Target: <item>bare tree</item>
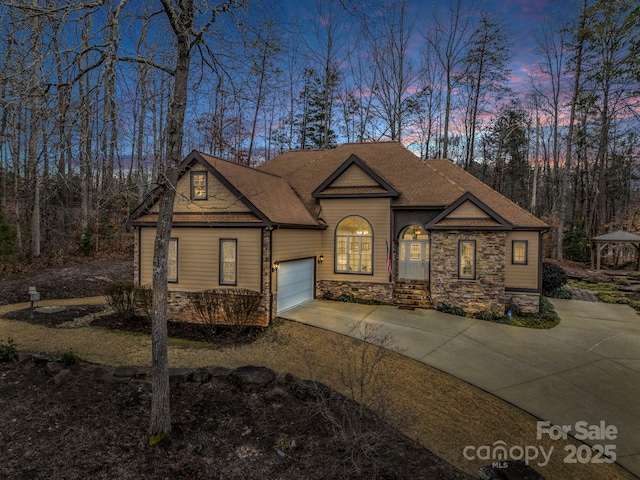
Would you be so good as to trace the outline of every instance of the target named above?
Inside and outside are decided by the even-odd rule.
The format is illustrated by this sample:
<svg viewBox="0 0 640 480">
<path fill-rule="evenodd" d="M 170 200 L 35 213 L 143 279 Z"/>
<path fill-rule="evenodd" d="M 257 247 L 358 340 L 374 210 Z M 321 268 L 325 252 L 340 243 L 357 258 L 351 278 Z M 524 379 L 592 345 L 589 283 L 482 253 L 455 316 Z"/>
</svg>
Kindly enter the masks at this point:
<svg viewBox="0 0 640 480">
<path fill-rule="evenodd" d="M 545 85 L 534 84 L 534 88 L 538 94 L 538 98 L 544 101 L 544 111 L 550 119 L 551 152 L 552 168 L 548 182 L 552 187 L 552 202 L 551 210 L 560 217 L 560 206 L 566 193 L 563 187 L 564 183 L 563 179 L 566 169 L 560 166 L 560 117 L 563 107 L 561 103 L 564 86 L 564 78 L 566 43 L 565 35 L 563 29 L 558 25 L 547 23 L 542 30 L 542 37 L 538 40 L 541 59 L 540 73 Z M 557 241 L 557 257 L 562 258 L 562 238 L 564 227 L 564 221 L 558 218 Z"/>
<path fill-rule="evenodd" d="M 469 47 L 473 30 L 472 19 L 473 3 L 466 5 L 463 0 L 449 0 L 447 12 L 444 16 L 438 12 L 434 12 L 432 24 L 427 26 L 425 38 L 441 69 L 444 80 L 445 99 L 442 141 L 442 157 L 448 158 L 449 152 L 449 132 L 452 113 L 452 103 L 454 92 L 464 75 L 466 53 Z"/>
<path fill-rule="evenodd" d="M 463 166 L 467 171 L 472 167 L 475 157 L 475 147 L 479 115 L 493 113 L 486 110 L 489 103 L 495 104 L 495 97 L 504 96 L 508 91 L 506 84 L 510 72 L 507 63 L 511 55 L 507 39 L 507 28 L 491 17 L 485 11 L 480 14 L 480 20 L 472 36 L 464 61 L 464 74 L 459 81 L 467 93 L 465 128 L 467 138 L 465 156 Z"/>
<path fill-rule="evenodd" d="M 372 94 L 376 100 L 376 105 L 378 109 L 378 118 L 382 123 L 382 131 L 384 136 L 396 141 L 402 141 L 404 127 L 407 122 L 409 115 L 415 113 L 414 104 L 411 100 L 412 95 L 418 90 L 417 83 L 419 76 L 419 71 L 415 68 L 409 55 L 409 45 L 414 29 L 416 17 L 412 15 L 406 0 L 400 0 L 385 4 L 385 15 L 376 22 L 369 19 L 363 22 L 363 29 L 369 44 L 372 67 L 375 71 L 374 82 L 371 86 Z"/>
<path fill-rule="evenodd" d="M 576 119 L 576 109 L 580 92 L 584 46 L 585 42 L 584 34 L 586 23 L 586 14 L 587 0 L 583 0 L 582 6 L 579 17 L 579 21 L 576 29 L 573 60 L 573 86 L 570 104 L 570 111 L 568 129 L 566 141 L 565 170 L 567 174 L 571 173 L 573 158 L 574 131 Z M 566 175 L 561 176 L 561 185 L 562 193 L 558 210 L 557 249 L 556 255 L 558 259 L 564 258 L 564 231 L 567 205 L 566 194 L 567 184 Z"/>
<path fill-rule="evenodd" d="M 167 113 L 166 146 L 167 164 L 157 183 L 162 186 L 164 193 L 160 200 L 153 261 L 152 378 L 152 401 L 151 418 L 149 431 L 150 443 L 155 444 L 170 434 L 171 430 L 169 399 L 169 386 L 167 340 L 167 299 L 168 295 L 167 272 L 167 262 L 175 193 L 179 172 L 178 168 L 183 158 L 183 148 L 184 124 L 189 84 L 189 73 L 195 47 L 201 42 L 205 33 L 215 21 L 218 14 L 228 11 L 231 7 L 239 5 L 244 2 L 232 0 L 206 9 L 207 17 L 201 26 L 196 26 L 196 15 L 199 10 L 195 5 L 193 0 L 159 0 L 168 21 L 176 43 L 174 64 L 168 70 L 173 78 L 172 96 Z"/>
<path fill-rule="evenodd" d="M 250 77 L 255 87 L 249 90 L 254 103 L 251 122 L 251 129 L 246 161 L 248 165 L 252 165 L 257 134 L 259 117 L 263 110 L 268 91 L 275 88 L 275 79 L 279 73 L 277 65 L 278 57 L 283 49 L 280 40 L 280 33 L 274 19 L 270 19 L 263 25 L 259 25 L 255 37 L 247 42 L 246 48 L 248 52 L 247 58 L 250 63 L 249 67 Z"/>
</svg>

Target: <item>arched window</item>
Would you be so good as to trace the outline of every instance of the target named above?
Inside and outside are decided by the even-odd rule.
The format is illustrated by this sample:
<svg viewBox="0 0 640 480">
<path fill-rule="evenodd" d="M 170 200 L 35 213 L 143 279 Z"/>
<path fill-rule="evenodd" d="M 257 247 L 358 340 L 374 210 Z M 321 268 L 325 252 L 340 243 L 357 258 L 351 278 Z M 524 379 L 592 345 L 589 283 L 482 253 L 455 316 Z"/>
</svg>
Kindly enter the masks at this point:
<svg viewBox="0 0 640 480">
<path fill-rule="evenodd" d="M 403 240 L 429 240 L 429 235 L 427 231 L 423 227 L 419 225 L 412 225 L 403 230 L 400 239 Z"/>
<path fill-rule="evenodd" d="M 367 220 L 359 216 L 348 216 L 341 221 L 336 228 L 335 251 L 335 271 L 338 273 L 357 273 L 372 274 L 372 254 L 373 232 L 371 226 Z"/>
</svg>

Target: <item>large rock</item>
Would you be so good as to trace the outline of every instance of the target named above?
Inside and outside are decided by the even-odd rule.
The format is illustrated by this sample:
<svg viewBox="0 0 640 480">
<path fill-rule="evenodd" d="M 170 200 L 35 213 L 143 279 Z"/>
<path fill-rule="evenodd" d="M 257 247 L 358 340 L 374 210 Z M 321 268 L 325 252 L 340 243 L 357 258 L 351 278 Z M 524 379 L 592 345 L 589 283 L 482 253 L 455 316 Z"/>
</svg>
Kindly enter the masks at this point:
<svg viewBox="0 0 640 480">
<path fill-rule="evenodd" d="M 122 365 L 115 368 L 113 375 L 117 377 L 137 377 L 139 371 L 138 367 L 130 365 Z"/>
<path fill-rule="evenodd" d="M 257 391 L 263 389 L 276 378 L 275 372 L 265 367 L 255 366 L 244 366 L 233 371 L 229 376 L 229 381 L 243 390 L 252 391 Z"/>
<path fill-rule="evenodd" d="M 210 371 L 206 368 L 197 368 L 193 373 L 193 381 L 195 382 L 202 383 L 207 382 L 211 379 L 211 375 Z"/>
<path fill-rule="evenodd" d="M 46 307 L 41 307 L 35 308 L 35 312 L 43 314 L 53 314 L 61 312 L 66 310 L 66 307 L 62 306 L 44 306 Z"/>
<path fill-rule="evenodd" d="M 118 377 L 113 374 L 113 372 L 111 372 L 106 374 L 101 377 L 101 382 L 106 383 L 113 384 L 124 383 L 128 383 L 131 381 L 131 377 Z"/>
<path fill-rule="evenodd" d="M 169 379 L 170 385 L 175 385 L 188 382 L 192 380 L 193 376 L 193 370 L 188 368 L 169 368 Z"/>
<path fill-rule="evenodd" d="M 32 357 L 33 361 L 38 365 L 45 365 L 50 362 L 59 362 L 59 357 L 53 354 L 45 352 L 35 352 Z"/>
<path fill-rule="evenodd" d="M 70 370 L 66 369 L 62 369 L 54 378 L 54 383 L 58 386 L 62 385 L 64 383 L 69 379 L 70 375 Z"/>
<path fill-rule="evenodd" d="M 45 365 L 45 369 L 46 373 L 52 376 L 54 376 L 61 372 L 63 369 L 62 365 L 56 361 L 50 361 Z"/>
<path fill-rule="evenodd" d="M 226 378 L 230 375 L 230 370 L 224 367 L 214 367 L 209 370 L 209 371 L 212 377 L 215 378 Z"/>
</svg>

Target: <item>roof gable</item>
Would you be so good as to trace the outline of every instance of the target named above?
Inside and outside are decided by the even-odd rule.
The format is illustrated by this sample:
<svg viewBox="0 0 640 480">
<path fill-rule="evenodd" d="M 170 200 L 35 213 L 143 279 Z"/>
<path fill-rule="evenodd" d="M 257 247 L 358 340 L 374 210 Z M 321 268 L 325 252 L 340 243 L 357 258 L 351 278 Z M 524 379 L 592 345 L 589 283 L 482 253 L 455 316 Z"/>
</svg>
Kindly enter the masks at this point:
<svg viewBox="0 0 640 480">
<path fill-rule="evenodd" d="M 180 190 L 187 186 L 187 199 L 190 195 L 189 171 L 207 171 L 209 180 L 213 182 L 212 186 L 220 193 L 220 198 L 211 198 L 210 205 L 213 209 L 217 222 L 224 222 L 224 217 L 221 213 L 237 215 L 227 215 L 230 221 L 245 220 L 255 224 L 246 214 L 252 214 L 262 225 L 297 226 L 315 228 L 325 228 L 316 221 L 284 179 L 274 175 L 198 152 L 193 150 L 179 166 L 180 173 L 178 183 Z M 163 187 L 157 187 L 147 197 L 143 203 L 134 210 L 128 221 L 128 225 L 145 215 L 154 213 L 154 206 L 164 191 Z M 177 222 L 187 213 L 194 213 L 191 209 L 183 209 L 178 201 L 174 205 L 174 217 Z M 200 218 L 205 224 L 213 219 L 212 215 L 196 217 L 189 215 L 190 224 Z M 147 216 L 151 221 L 154 215 Z"/>
<path fill-rule="evenodd" d="M 180 177 L 176 189 L 176 196 L 174 204 L 174 214 L 181 213 L 227 213 L 250 212 L 253 210 L 245 203 L 245 199 L 237 192 L 233 192 L 205 165 L 195 164 L 190 171 Z M 188 173 L 199 173 L 199 171 L 206 174 L 206 184 L 207 194 L 205 199 L 199 200 L 193 200 L 191 197 L 191 175 Z M 150 214 L 159 212 L 159 206 L 156 202 L 149 210 Z"/>
<path fill-rule="evenodd" d="M 357 156 L 353 154 L 345 161 L 318 186 L 312 193 L 313 198 L 360 197 L 397 197 L 399 194 L 397 190 Z"/>
<path fill-rule="evenodd" d="M 464 229 L 480 227 L 490 229 L 509 230 L 514 227 L 497 213 L 468 191 L 430 221 L 426 228 L 431 229 L 445 229 L 457 228 Z"/>
</svg>

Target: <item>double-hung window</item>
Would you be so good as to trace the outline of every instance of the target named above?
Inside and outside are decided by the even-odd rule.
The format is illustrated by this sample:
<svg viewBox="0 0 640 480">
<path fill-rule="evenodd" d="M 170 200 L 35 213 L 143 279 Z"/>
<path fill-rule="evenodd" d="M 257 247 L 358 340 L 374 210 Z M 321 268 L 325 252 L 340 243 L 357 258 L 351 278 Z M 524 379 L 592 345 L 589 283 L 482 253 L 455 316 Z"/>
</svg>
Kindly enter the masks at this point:
<svg viewBox="0 0 640 480">
<path fill-rule="evenodd" d="M 527 265 L 528 261 L 528 241 L 524 240 L 512 240 L 512 264 L 521 265 Z"/>
<path fill-rule="evenodd" d="M 168 269 L 167 278 L 168 282 L 174 283 L 178 282 L 178 238 L 170 238 L 169 243 L 169 249 L 168 253 L 167 262 Z"/>
<path fill-rule="evenodd" d="M 207 200 L 207 172 L 191 172 L 191 200 Z"/>
<path fill-rule="evenodd" d="M 367 220 L 359 216 L 348 216 L 339 223 L 336 230 L 335 247 L 335 271 L 338 273 L 347 273 L 372 274 L 373 233 L 371 226 Z"/>
<path fill-rule="evenodd" d="M 476 244 L 475 240 L 459 240 L 459 258 L 458 275 L 460 279 L 473 280 L 476 278 Z"/>
<path fill-rule="evenodd" d="M 237 239 L 220 239 L 220 266 L 219 285 L 237 285 Z"/>
</svg>

